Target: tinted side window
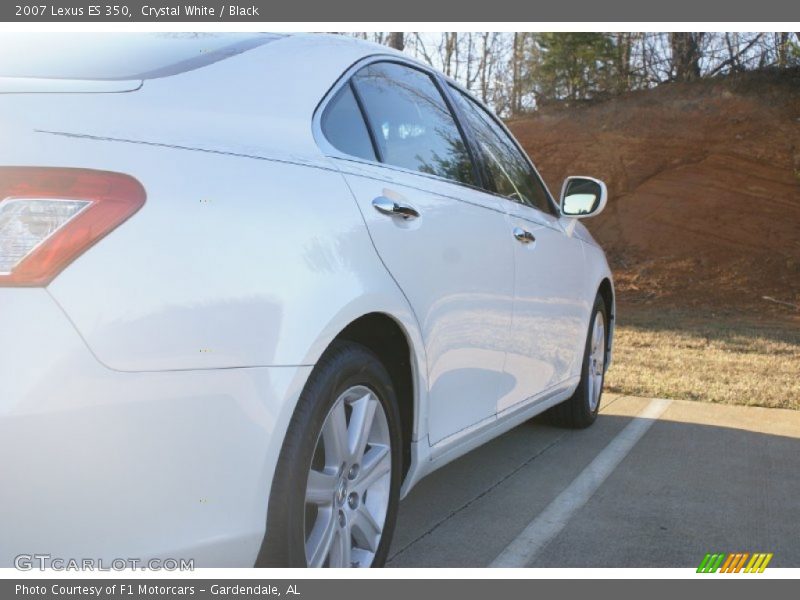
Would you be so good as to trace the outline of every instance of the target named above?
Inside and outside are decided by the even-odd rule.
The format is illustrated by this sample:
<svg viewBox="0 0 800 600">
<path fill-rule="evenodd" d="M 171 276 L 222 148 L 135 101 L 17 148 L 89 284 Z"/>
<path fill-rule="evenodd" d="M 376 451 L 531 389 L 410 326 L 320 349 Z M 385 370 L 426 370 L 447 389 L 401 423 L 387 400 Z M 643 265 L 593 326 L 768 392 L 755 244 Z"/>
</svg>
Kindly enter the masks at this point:
<svg viewBox="0 0 800 600">
<path fill-rule="evenodd" d="M 382 161 L 389 164 L 473 185 L 475 181 L 471 159 L 466 146 L 454 119 L 439 90 L 430 76 L 421 71 L 393 63 L 377 63 L 365 67 L 354 76 L 353 83 L 362 101 L 369 125 L 372 129 Z"/>
<path fill-rule="evenodd" d="M 353 156 L 371 160 L 376 160 L 372 142 L 350 85 L 344 85 L 325 109 L 321 123 L 322 131 L 329 142 L 340 151 Z"/>
<path fill-rule="evenodd" d="M 552 214 L 553 210 L 544 187 L 538 176 L 507 134 L 484 109 L 467 96 L 455 88 L 454 95 L 467 123 L 483 153 L 493 185 L 493 191 L 513 200 Z"/>
</svg>

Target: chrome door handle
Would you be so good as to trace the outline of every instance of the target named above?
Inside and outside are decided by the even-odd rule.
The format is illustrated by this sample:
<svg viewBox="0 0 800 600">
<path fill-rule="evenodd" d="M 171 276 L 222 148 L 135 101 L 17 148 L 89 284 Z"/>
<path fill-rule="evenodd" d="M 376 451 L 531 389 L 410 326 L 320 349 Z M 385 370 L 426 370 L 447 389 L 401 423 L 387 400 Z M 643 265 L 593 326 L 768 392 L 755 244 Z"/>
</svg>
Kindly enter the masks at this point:
<svg viewBox="0 0 800 600">
<path fill-rule="evenodd" d="M 414 208 L 412 206 L 399 203 L 383 196 L 379 196 L 372 201 L 372 204 L 376 210 L 384 214 L 392 216 L 398 216 L 406 220 L 417 218 L 420 216 L 419 212 Z"/>
<path fill-rule="evenodd" d="M 513 234 L 516 239 L 522 243 L 528 244 L 536 241 L 535 236 L 530 232 L 516 226 L 513 230 Z"/>
</svg>

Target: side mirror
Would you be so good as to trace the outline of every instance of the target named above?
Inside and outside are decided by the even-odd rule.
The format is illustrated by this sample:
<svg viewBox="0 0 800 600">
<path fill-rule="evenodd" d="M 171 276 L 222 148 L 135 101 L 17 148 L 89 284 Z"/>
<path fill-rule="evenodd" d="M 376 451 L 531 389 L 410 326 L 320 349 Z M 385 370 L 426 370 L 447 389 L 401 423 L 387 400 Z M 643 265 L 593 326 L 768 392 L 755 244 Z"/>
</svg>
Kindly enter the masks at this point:
<svg viewBox="0 0 800 600">
<path fill-rule="evenodd" d="M 581 176 L 572 176 L 567 178 L 563 184 L 560 201 L 561 215 L 579 219 L 595 216 L 603 210 L 607 201 L 607 189 L 605 184 L 601 181 L 593 178 Z"/>
</svg>

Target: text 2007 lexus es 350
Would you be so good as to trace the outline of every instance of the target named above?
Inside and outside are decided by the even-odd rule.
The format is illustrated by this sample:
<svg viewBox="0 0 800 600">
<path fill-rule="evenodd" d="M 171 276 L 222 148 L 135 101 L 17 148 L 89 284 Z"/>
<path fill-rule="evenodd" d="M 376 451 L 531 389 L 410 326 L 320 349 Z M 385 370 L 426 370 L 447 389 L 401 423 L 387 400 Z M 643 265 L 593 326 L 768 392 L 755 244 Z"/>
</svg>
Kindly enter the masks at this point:
<svg viewBox="0 0 800 600">
<path fill-rule="evenodd" d="M 65 558 L 191 558 L 196 566 L 380 566 L 385 562 L 401 497 L 433 470 L 545 410 L 557 424 L 585 428 L 596 419 L 610 354 L 615 308 L 611 275 L 603 252 L 579 220 L 600 213 L 606 202 L 606 186 L 590 177 L 569 177 L 557 201 L 503 123 L 463 88 L 434 70 L 387 48 L 335 36 L 227 34 L 3 35 L 0 45 L 0 456 L 0 566 L 12 566 L 16 555 L 42 553 Z"/>
</svg>

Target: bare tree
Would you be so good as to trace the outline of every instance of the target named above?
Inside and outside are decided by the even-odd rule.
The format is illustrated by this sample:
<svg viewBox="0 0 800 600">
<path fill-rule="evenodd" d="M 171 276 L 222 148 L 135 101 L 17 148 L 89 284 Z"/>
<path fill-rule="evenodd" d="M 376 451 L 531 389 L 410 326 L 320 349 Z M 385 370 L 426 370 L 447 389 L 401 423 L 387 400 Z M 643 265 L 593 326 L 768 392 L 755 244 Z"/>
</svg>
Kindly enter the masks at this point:
<svg viewBox="0 0 800 600">
<path fill-rule="evenodd" d="M 489 95 L 489 87 L 494 72 L 497 55 L 496 49 L 495 49 L 498 33 L 484 32 L 481 35 L 481 50 L 480 59 L 478 67 L 479 87 L 480 95 L 482 101 L 487 103 Z"/>
<path fill-rule="evenodd" d="M 475 77 L 473 66 L 474 60 L 474 33 L 466 33 L 462 35 L 462 40 L 465 39 L 467 48 L 466 53 L 466 65 L 465 86 L 469 91 L 473 88 Z"/>
<path fill-rule="evenodd" d="M 397 48 L 434 66 L 466 87 L 505 117 L 541 106 L 544 101 L 558 102 L 568 97 L 597 97 L 656 86 L 667 81 L 686 80 L 769 67 L 787 68 L 799 63 L 800 32 L 732 32 L 620 32 L 588 36 L 574 48 L 583 66 L 547 93 L 543 93 L 543 66 L 554 59 L 542 42 L 543 36 L 560 34 L 485 32 L 405 32 L 357 32 L 350 35 Z M 596 38 L 605 34 L 612 50 L 610 56 L 606 45 Z M 590 95 L 584 93 L 590 79 Z"/>
<path fill-rule="evenodd" d="M 747 54 L 762 38 L 762 34 L 756 34 L 755 36 L 743 43 L 740 38 L 739 34 L 733 34 L 725 33 L 724 38 L 728 53 L 728 58 L 724 60 L 708 71 L 708 76 L 713 76 L 726 70 L 742 71 L 746 68 L 742 61 Z"/>
<path fill-rule="evenodd" d="M 431 65 L 435 64 L 425 42 L 419 32 L 413 32 L 413 42 L 414 42 L 412 54 L 416 56 L 421 56 L 424 61 Z"/>
<path fill-rule="evenodd" d="M 457 63 L 457 54 L 458 32 L 444 32 L 439 48 L 440 58 L 441 56 L 442 71 L 448 76 L 454 76 L 453 62 L 455 57 Z"/>
</svg>

